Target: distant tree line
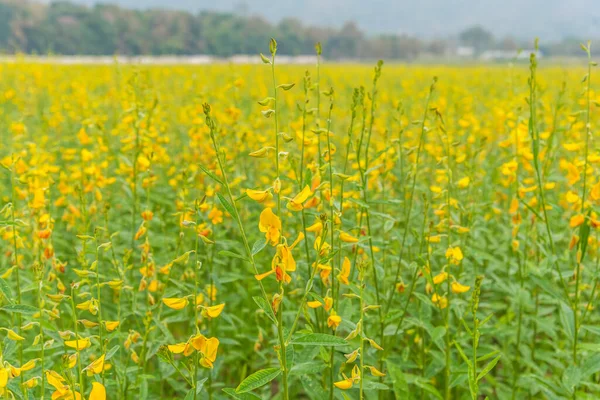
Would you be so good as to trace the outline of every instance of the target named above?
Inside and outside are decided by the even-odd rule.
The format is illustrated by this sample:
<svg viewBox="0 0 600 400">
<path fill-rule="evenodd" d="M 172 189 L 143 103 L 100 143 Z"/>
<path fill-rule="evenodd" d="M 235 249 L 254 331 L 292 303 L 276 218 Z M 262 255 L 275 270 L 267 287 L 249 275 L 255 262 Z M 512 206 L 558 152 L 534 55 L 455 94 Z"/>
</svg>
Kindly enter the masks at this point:
<svg viewBox="0 0 600 400">
<path fill-rule="evenodd" d="M 188 55 L 205 54 L 225 57 L 237 54 L 255 54 L 263 50 L 270 37 L 276 37 L 280 45 L 279 52 L 286 55 L 313 54 L 315 42 L 320 41 L 327 48 L 327 58 L 377 58 L 410 60 L 422 55 L 439 56 L 449 55 L 458 46 L 470 46 L 477 54 L 489 49 L 516 50 L 520 44 L 509 38 L 497 40 L 482 27 L 469 28 L 454 38 L 423 40 L 407 35 L 386 35 L 370 36 L 361 31 L 355 23 L 349 22 L 338 29 L 308 26 L 293 18 L 287 18 L 274 25 L 258 16 L 241 16 L 230 13 L 202 12 L 195 14 L 182 11 L 158 10 L 131 10 L 112 5 L 81 6 L 64 1 L 44 5 L 26 0 L 0 0 L 0 52 L 11 53 L 81 55 Z M 548 55 L 580 55 L 576 40 L 553 44 L 542 49 Z"/>
</svg>

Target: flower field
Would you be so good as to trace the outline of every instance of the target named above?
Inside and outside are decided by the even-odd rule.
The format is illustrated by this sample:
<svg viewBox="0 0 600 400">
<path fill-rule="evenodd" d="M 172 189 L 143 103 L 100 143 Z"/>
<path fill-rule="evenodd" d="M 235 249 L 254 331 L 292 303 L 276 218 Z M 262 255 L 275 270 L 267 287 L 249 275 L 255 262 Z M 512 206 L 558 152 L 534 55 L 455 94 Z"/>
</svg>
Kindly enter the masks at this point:
<svg viewBox="0 0 600 400">
<path fill-rule="evenodd" d="M 599 297 L 600 147 L 593 132 L 600 118 L 595 71 L 588 44 L 586 63 L 565 67 L 546 65 L 533 54 L 529 63 L 471 66 L 353 65 L 320 63 L 308 66 L 277 65 L 277 43 L 272 39 L 257 65 L 154 66 L 112 65 L 53 65 L 22 61 L 0 64 L 0 381 L 2 399 L 474 399 L 592 399 L 600 397 L 600 317 L 595 307 Z"/>
</svg>

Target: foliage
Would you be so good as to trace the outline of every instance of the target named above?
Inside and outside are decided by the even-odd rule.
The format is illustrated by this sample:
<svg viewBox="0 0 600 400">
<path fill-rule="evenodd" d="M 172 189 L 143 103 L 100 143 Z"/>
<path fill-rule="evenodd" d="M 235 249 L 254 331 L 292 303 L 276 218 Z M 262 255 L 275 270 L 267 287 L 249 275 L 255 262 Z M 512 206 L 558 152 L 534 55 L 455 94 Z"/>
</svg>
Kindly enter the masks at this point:
<svg viewBox="0 0 600 400">
<path fill-rule="evenodd" d="M 433 67 L 330 65 L 321 63 L 307 69 L 278 65 L 279 44 L 273 39 L 261 44 L 261 65 L 220 66 L 66 66 L 17 63 L 0 64 L 0 172 L 0 390 L 5 397 L 28 398 L 143 399 L 359 398 L 364 399 L 595 398 L 600 395 L 599 317 L 596 308 L 599 272 L 598 227 L 600 149 L 591 134 L 599 119 L 597 89 L 590 45 L 582 46 L 589 62 L 587 68 L 540 67 L 534 53 L 528 67 Z M 318 60 L 329 49 L 317 43 Z"/>
</svg>

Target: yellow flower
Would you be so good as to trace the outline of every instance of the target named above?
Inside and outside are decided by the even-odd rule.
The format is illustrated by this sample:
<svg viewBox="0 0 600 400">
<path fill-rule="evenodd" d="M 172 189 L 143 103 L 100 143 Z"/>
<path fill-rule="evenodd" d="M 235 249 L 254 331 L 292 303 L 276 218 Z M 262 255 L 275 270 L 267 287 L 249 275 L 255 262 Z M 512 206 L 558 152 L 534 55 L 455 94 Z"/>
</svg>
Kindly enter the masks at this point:
<svg viewBox="0 0 600 400">
<path fill-rule="evenodd" d="M 120 322 L 121 321 L 104 321 L 105 327 L 108 332 L 112 332 L 113 331 L 119 326 Z"/>
<path fill-rule="evenodd" d="M 25 338 L 21 336 L 12 330 L 10 329 L 5 328 L 3 329 L 7 331 L 7 337 L 12 340 L 15 341 L 23 341 Z"/>
<path fill-rule="evenodd" d="M 342 266 L 341 272 L 337 275 L 337 279 L 342 283 L 346 284 L 346 285 L 350 284 L 348 279 L 351 271 L 351 263 L 348 257 L 344 257 L 344 260 Z"/>
<path fill-rule="evenodd" d="M 209 211 L 208 217 L 211 221 L 215 225 L 223 222 L 223 212 L 216 207 L 213 207 L 210 212 Z"/>
<path fill-rule="evenodd" d="M 315 301 L 309 301 L 307 302 L 307 306 L 310 308 L 317 308 L 322 306 L 322 303 L 319 301 L 317 300 L 313 300 Z"/>
<path fill-rule="evenodd" d="M 186 307 L 189 303 L 189 302 L 187 298 L 163 298 L 162 300 L 164 304 L 168 307 L 176 310 L 180 310 Z"/>
<path fill-rule="evenodd" d="M 348 243 L 355 243 L 359 241 L 359 239 L 345 232 L 341 231 L 340 232 L 339 237 L 341 241 Z"/>
<path fill-rule="evenodd" d="M 318 252 L 320 256 L 324 256 L 328 253 L 331 248 L 331 247 L 326 241 L 322 240 L 321 236 L 317 236 L 315 240 L 313 248 L 318 251 Z"/>
<path fill-rule="evenodd" d="M 270 244 L 274 246 L 279 243 L 280 237 L 281 225 L 281 221 L 278 216 L 274 214 L 271 208 L 267 208 L 260 213 L 259 228 L 260 232 L 265 233 L 265 238 Z"/>
<path fill-rule="evenodd" d="M 200 360 L 201 365 L 206 368 L 213 368 L 213 364 L 216 359 L 219 344 L 219 340 L 215 337 L 211 338 L 207 338 L 203 335 L 199 334 L 191 338 L 189 342 L 193 348 L 201 353 L 202 357 Z"/>
<path fill-rule="evenodd" d="M 322 223 L 318 221 L 312 225 L 306 228 L 306 231 L 319 234 L 322 231 L 323 227 Z"/>
<path fill-rule="evenodd" d="M 169 345 L 167 347 L 168 349 L 171 353 L 178 354 L 182 353 L 185 349 L 186 345 L 186 343 L 177 343 L 179 344 Z"/>
<path fill-rule="evenodd" d="M 56 372 L 52 370 L 46 370 L 46 379 L 49 384 L 55 388 L 55 391 L 52 395 L 52 399 L 73 399 L 73 392 L 69 386 L 70 385 L 65 384 L 65 379 L 60 375 Z M 75 392 L 76 400 L 81 399 L 81 395 L 77 392 Z"/>
<path fill-rule="evenodd" d="M 433 283 L 437 285 L 438 284 L 443 283 L 448 277 L 448 273 L 444 272 L 442 272 L 434 277 L 433 278 Z"/>
<path fill-rule="evenodd" d="M 436 305 L 441 309 L 443 309 L 447 307 L 448 303 L 448 301 L 446 297 L 444 296 L 438 296 L 437 293 L 434 293 L 431 300 Z"/>
<path fill-rule="evenodd" d="M 0 388 L 2 389 L 6 387 L 8 383 L 9 375 L 9 369 L 1 367 L 0 368 Z"/>
<path fill-rule="evenodd" d="M 219 340 L 213 337 L 206 340 L 203 347 L 200 350 L 203 356 L 200 360 L 201 365 L 206 368 L 213 368 L 213 364 L 216 359 L 219 344 Z"/>
<path fill-rule="evenodd" d="M 568 191 L 566 194 L 566 201 L 572 204 L 579 202 L 580 200 L 579 196 L 575 193 L 571 191 Z"/>
<path fill-rule="evenodd" d="M 304 239 L 304 234 L 300 233 L 298 237 L 290 247 L 286 243 L 277 245 L 276 252 L 271 264 L 271 270 L 266 273 L 255 275 L 256 280 L 261 280 L 275 272 L 277 281 L 284 281 L 288 284 L 291 280 L 291 277 L 288 273 L 296 270 L 296 262 L 293 257 L 292 251 L 299 242 Z"/>
<path fill-rule="evenodd" d="M 24 382 L 23 384 L 26 388 L 31 389 L 37 386 L 38 386 L 40 379 L 39 377 L 34 377 Z"/>
<path fill-rule="evenodd" d="M 581 225 L 585 220 L 585 219 L 584 215 L 580 214 L 578 214 L 572 217 L 571 218 L 569 224 L 571 228 L 575 228 Z"/>
<path fill-rule="evenodd" d="M 386 374 L 378 370 L 376 367 L 372 366 L 366 366 L 369 368 L 372 375 L 378 377 L 382 377 L 386 376 Z"/>
<path fill-rule="evenodd" d="M 37 234 L 38 238 L 43 239 L 47 239 L 51 236 L 52 230 L 50 229 L 44 229 L 37 232 Z"/>
<path fill-rule="evenodd" d="M 463 189 L 469 186 L 470 182 L 470 178 L 468 177 L 464 177 L 457 182 L 457 187 L 461 189 Z"/>
<path fill-rule="evenodd" d="M 567 168 L 568 172 L 567 177 L 568 180 L 570 185 L 574 185 L 576 183 L 580 180 L 580 175 L 579 171 L 575 165 L 571 163 L 567 163 Z"/>
<path fill-rule="evenodd" d="M 288 201 L 287 206 L 288 209 L 294 211 L 300 211 L 304 208 L 303 204 L 313 193 L 307 184 L 297 195 Z"/>
<path fill-rule="evenodd" d="M 354 363 L 358 357 L 360 353 L 360 348 L 358 348 L 352 352 L 348 354 L 344 354 L 347 360 L 346 363 Z M 345 339 L 348 340 L 350 339 Z"/>
<path fill-rule="evenodd" d="M 82 339 L 68 341 L 65 341 L 65 346 L 73 348 L 77 350 L 82 350 L 87 348 L 91 346 L 91 342 L 89 338 L 86 338 Z"/>
<path fill-rule="evenodd" d="M 70 369 L 75 367 L 77 363 L 78 358 L 78 354 L 76 353 L 71 354 L 73 355 L 68 356 L 67 363 L 67 367 Z"/>
<path fill-rule="evenodd" d="M 86 371 L 88 376 L 92 376 L 95 374 L 99 374 L 108 369 L 108 364 L 105 363 L 105 356 L 103 353 L 103 355 L 84 368 L 84 371 Z"/>
<path fill-rule="evenodd" d="M 335 382 L 334 383 L 335 387 L 339 388 L 337 389 L 346 390 L 352 388 L 353 384 L 353 383 L 352 379 L 348 378 L 341 381 Z"/>
<path fill-rule="evenodd" d="M 357 365 L 356 364 L 352 370 L 352 372 L 351 376 L 349 379 L 346 375 L 342 374 L 345 379 L 341 381 L 335 382 L 334 383 L 334 384 L 338 389 L 345 390 L 352 388 L 353 384 L 359 381 L 360 381 L 360 371 Z"/>
<path fill-rule="evenodd" d="M 134 237 L 135 240 L 139 240 L 147 231 L 147 228 L 142 224 L 139 228 Z"/>
<path fill-rule="evenodd" d="M 372 347 L 378 350 L 383 351 L 383 348 L 376 342 L 372 339 L 368 338 L 366 339 Z"/>
<path fill-rule="evenodd" d="M 90 320 L 82 319 L 84 320 L 79 320 L 84 326 L 85 327 L 89 329 L 90 328 L 98 327 L 99 323 L 92 321 L 88 321 Z"/>
<path fill-rule="evenodd" d="M 272 195 L 269 190 L 262 190 L 264 191 L 259 190 L 247 189 L 246 192 L 247 196 L 251 198 L 253 200 L 259 203 L 263 203 L 272 199 Z"/>
<path fill-rule="evenodd" d="M 456 247 L 449 247 L 446 252 L 446 257 L 450 262 L 451 263 L 457 265 L 463 260 L 463 254 L 459 246 Z"/>
<path fill-rule="evenodd" d="M 271 147 L 264 147 L 260 149 L 249 153 L 249 156 L 259 158 L 263 158 L 267 157 L 271 149 L 274 149 Z"/>
<path fill-rule="evenodd" d="M 592 200 L 600 200 L 600 181 L 593 186 L 590 192 L 590 196 Z"/>
<path fill-rule="evenodd" d="M 335 330 L 338 327 L 342 320 L 342 318 L 332 309 L 329 316 L 327 321 L 328 327 L 329 327 Z"/>
<path fill-rule="evenodd" d="M 93 383 L 92 381 L 92 391 L 91 389 L 89 400 L 106 400 L 106 390 L 104 386 L 99 382 L 94 381 Z"/>
<path fill-rule="evenodd" d="M 123 282 L 122 280 L 112 280 L 105 283 L 113 290 L 118 290 L 122 288 Z"/>
<path fill-rule="evenodd" d="M 431 243 L 440 243 L 441 241 L 441 236 L 437 235 L 432 236 L 428 237 L 428 242 Z"/>
<path fill-rule="evenodd" d="M 273 184 L 273 191 L 277 194 L 279 194 L 281 190 L 281 180 L 278 178 L 277 177 Z"/>
<path fill-rule="evenodd" d="M 205 317 L 212 318 L 216 318 L 220 315 L 223 310 L 225 306 L 225 303 L 223 303 L 218 305 L 207 307 L 204 308 L 202 314 Z"/>
<path fill-rule="evenodd" d="M 36 360 L 30 360 L 21 366 L 20 369 L 22 371 L 28 371 L 34 368 L 35 368 L 36 362 Z"/>
<path fill-rule="evenodd" d="M 463 285 L 455 281 L 456 282 L 452 282 L 451 287 L 452 292 L 458 294 L 460 293 L 464 293 L 470 290 L 470 286 Z"/>
<path fill-rule="evenodd" d="M 42 188 L 36 188 L 34 192 L 34 196 L 33 200 L 30 205 L 30 207 L 36 209 L 43 208 L 45 205 L 45 200 L 44 189 Z"/>
<path fill-rule="evenodd" d="M 152 220 L 154 215 L 152 211 L 148 210 L 146 210 L 141 213 L 142 218 L 146 221 L 150 221 Z"/>
</svg>

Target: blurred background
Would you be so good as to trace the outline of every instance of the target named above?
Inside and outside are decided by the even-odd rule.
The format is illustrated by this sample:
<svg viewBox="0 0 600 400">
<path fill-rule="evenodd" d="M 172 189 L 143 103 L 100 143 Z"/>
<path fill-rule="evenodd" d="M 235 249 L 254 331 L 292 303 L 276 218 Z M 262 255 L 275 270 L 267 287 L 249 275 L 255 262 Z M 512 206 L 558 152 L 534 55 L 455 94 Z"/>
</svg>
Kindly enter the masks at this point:
<svg viewBox="0 0 600 400">
<path fill-rule="evenodd" d="M 255 62 L 257 53 L 264 50 L 269 38 L 276 37 L 280 45 L 279 54 L 290 56 L 280 61 L 302 63 L 311 61 L 315 41 L 322 41 L 329 60 L 370 60 L 378 58 L 408 62 L 442 61 L 446 62 L 470 60 L 489 61 L 513 59 L 520 49 L 529 50 L 535 37 L 540 37 L 541 56 L 570 59 L 586 55 L 579 49 L 579 43 L 600 37 L 600 0 L 594 0 L 328 0 L 246 0 L 102 0 L 51 1 L 47 0 L 0 0 L 0 53 L 7 55 L 22 53 L 33 55 L 98 56 L 160 56 L 180 61 L 184 59 L 192 63 L 206 63 L 222 59 L 232 62 Z"/>
</svg>

